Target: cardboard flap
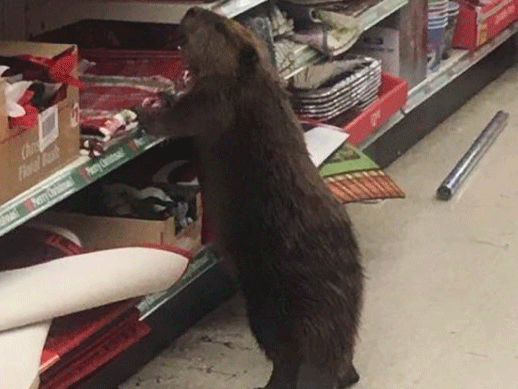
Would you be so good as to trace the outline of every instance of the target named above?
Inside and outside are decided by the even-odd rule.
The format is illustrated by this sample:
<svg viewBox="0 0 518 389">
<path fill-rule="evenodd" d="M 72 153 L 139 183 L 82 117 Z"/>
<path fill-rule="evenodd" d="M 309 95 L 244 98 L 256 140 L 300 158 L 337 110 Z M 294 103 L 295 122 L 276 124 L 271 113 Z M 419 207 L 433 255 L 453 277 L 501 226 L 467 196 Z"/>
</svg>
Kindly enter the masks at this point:
<svg viewBox="0 0 518 389">
<path fill-rule="evenodd" d="M 5 88 L 6 81 L 0 78 L 0 143 L 6 140 L 10 135 L 7 113 L 6 105 Z"/>
<path fill-rule="evenodd" d="M 61 44 L 45 43 L 21 41 L 0 41 L 0 52 L 2 56 L 14 56 L 30 54 L 34 56 L 52 58 L 71 48 L 77 46 L 69 44 Z"/>
</svg>

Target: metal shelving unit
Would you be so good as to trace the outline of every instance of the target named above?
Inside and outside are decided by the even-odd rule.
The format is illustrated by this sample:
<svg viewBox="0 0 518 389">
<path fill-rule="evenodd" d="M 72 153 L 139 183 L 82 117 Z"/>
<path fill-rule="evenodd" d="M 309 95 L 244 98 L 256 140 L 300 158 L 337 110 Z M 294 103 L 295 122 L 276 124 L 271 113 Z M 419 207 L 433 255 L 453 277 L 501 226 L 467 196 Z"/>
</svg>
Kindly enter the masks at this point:
<svg viewBox="0 0 518 389">
<path fill-rule="evenodd" d="M 222 271 L 217 257 L 207 249 L 193 261 L 184 277 L 168 291 L 145 297 L 138 306 L 141 316 L 152 328 L 152 334 L 81 384 L 79 388 L 114 388 L 176 337 L 235 290 L 235 285 Z M 135 135 L 112 148 L 100 158 L 81 157 L 29 190 L 0 206 L 0 236 L 8 232 L 141 154 L 163 141 L 143 135 Z M 30 35 L 35 35 L 86 19 L 130 21 L 161 23 L 177 23 L 192 4 L 159 2 L 140 0 L 125 1 L 109 0 L 30 0 L 26 10 L 26 29 Z M 407 105 L 365 142 L 360 147 L 364 149 L 388 132 L 408 114 L 493 51 L 518 31 L 518 22 L 507 29 L 495 39 L 472 53 L 460 50 L 454 51 L 449 59 L 443 62 L 439 70 L 431 74 L 422 82 L 410 90 Z M 358 16 L 362 31 L 367 30 L 406 5 L 409 0 L 383 0 Z M 219 0 L 199 5 L 233 18 L 267 0 Z M 306 46 L 295 53 L 295 62 L 283 76 L 289 78 L 301 71 L 310 64 L 318 62 L 324 58 L 320 53 Z"/>
<path fill-rule="evenodd" d="M 81 157 L 42 182 L 7 203 L 0 206 L 0 235 L 4 234 L 49 208 L 125 163 L 131 160 L 144 151 L 161 142 L 144 135 L 132 137 L 121 144 L 111 148 L 105 155 L 95 160 L 85 157 Z M 79 1 L 46 0 L 42 2 L 28 4 L 27 26 L 47 30 L 57 28 L 58 24 L 65 25 L 80 20 L 91 18 L 110 20 L 132 20 L 171 23 L 178 22 L 185 11 L 191 5 L 184 3 L 150 2 L 142 1 L 114 1 L 87 0 Z M 368 29 L 407 4 L 409 0 L 384 0 L 358 15 L 362 30 Z M 246 11 L 266 0 L 219 0 L 212 3 L 206 3 L 202 6 L 232 17 Z M 289 78 L 310 64 L 321 60 L 324 56 L 308 47 L 296 53 L 295 70 L 283 75 Z"/>
<path fill-rule="evenodd" d="M 214 252 L 210 249 L 206 249 L 192 262 L 181 280 L 171 287 L 169 290 L 151 295 L 145 297 L 137 306 L 140 312 L 140 316 L 141 320 L 145 320 L 149 318 L 172 299 L 186 289 L 191 284 L 197 280 L 201 275 L 217 265 L 219 261 Z"/>
<path fill-rule="evenodd" d="M 492 52 L 506 41 L 513 35 L 518 32 L 518 21 L 505 30 L 491 41 L 485 44 L 472 53 L 466 50 L 453 50 L 450 57 L 441 63 L 438 70 L 429 74 L 428 77 L 409 91 L 408 99 L 404 108 L 390 119 L 388 123 L 383 126 L 363 143 L 359 147 L 364 150 L 382 136 L 388 132 L 408 114 L 444 87 L 450 83 Z"/>
</svg>

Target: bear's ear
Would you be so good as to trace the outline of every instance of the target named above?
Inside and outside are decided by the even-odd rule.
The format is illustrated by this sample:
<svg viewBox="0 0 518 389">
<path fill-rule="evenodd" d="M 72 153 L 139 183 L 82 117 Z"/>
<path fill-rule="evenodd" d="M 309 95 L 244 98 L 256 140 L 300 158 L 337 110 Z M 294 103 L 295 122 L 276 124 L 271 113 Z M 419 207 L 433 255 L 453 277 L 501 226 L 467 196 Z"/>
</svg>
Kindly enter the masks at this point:
<svg viewBox="0 0 518 389">
<path fill-rule="evenodd" d="M 241 70 L 246 71 L 254 70 L 259 60 L 258 54 L 256 50 L 253 46 L 249 45 L 245 45 L 240 51 L 239 56 L 239 63 Z"/>
</svg>

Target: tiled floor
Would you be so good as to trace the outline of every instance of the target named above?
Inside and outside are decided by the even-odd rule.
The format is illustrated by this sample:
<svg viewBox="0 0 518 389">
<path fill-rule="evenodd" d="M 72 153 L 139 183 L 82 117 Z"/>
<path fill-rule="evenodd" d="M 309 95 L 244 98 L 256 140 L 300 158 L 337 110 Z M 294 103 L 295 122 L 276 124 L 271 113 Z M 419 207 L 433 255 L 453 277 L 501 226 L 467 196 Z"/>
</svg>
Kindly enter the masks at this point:
<svg viewBox="0 0 518 389">
<path fill-rule="evenodd" d="M 389 172 L 408 194 L 406 199 L 367 205 L 354 205 L 349 208 L 363 249 L 367 280 L 366 301 L 356 362 L 361 378 L 358 389 L 511 389 L 518 388 L 518 131 L 518 68 L 513 68 L 488 87 L 389 168 Z M 238 297 L 205 319 L 121 388 L 158 389 L 231 388 L 248 389 L 263 385 L 271 368 L 257 349 L 245 323 L 242 302 Z M 456 197 L 447 203 L 433 199 L 436 187 L 499 108 L 511 113 L 509 124 Z"/>
</svg>

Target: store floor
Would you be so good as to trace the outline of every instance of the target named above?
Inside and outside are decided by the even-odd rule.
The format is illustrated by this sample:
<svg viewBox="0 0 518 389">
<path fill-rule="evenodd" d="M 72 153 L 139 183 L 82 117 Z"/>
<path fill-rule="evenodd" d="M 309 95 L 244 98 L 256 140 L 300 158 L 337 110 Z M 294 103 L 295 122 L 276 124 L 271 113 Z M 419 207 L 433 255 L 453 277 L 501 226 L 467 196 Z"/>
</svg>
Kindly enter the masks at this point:
<svg viewBox="0 0 518 389">
<path fill-rule="evenodd" d="M 365 308 L 355 363 L 361 377 L 357 389 L 513 389 L 518 387 L 518 130 L 518 68 L 513 68 L 478 95 L 390 167 L 388 171 L 407 193 L 407 199 L 349 206 L 363 250 L 367 279 Z M 271 368 L 258 350 L 246 325 L 242 299 L 236 298 L 204 319 L 121 388 L 158 389 L 249 389 L 264 385 Z M 436 187 L 499 108 L 511 113 L 509 124 L 456 197 L 447 203 L 433 199 Z"/>
</svg>

